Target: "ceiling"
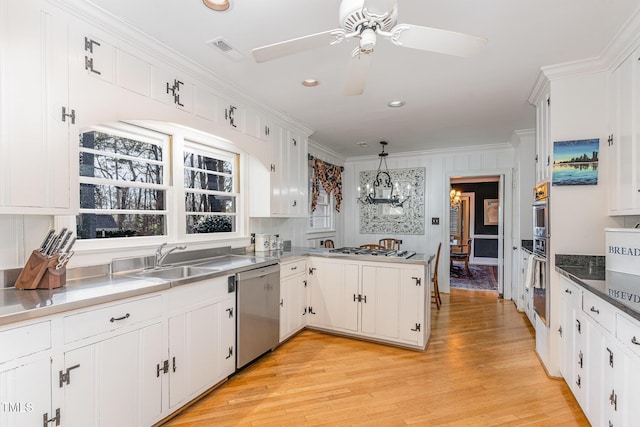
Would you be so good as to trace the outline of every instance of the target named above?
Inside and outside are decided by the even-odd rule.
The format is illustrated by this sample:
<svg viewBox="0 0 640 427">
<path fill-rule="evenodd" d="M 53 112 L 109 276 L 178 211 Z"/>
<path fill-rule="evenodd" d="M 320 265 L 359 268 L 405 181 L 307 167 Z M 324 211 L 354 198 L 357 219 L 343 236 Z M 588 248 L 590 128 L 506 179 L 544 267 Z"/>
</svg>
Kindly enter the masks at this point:
<svg viewBox="0 0 640 427">
<path fill-rule="evenodd" d="M 532 129 L 535 125 L 535 110 L 527 101 L 541 67 L 600 55 L 621 26 L 639 5 L 638 0 L 398 0 L 398 22 L 438 28 L 486 37 L 489 43 L 477 57 L 463 58 L 392 46 L 387 40 L 378 40 L 364 93 L 360 96 L 343 96 L 349 54 L 357 44 L 352 40 L 259 64 L 250 56 L 253 48 L 339 27 L 338 20 L 339 0 L 232 0 L 232 8 L 224 13 L 206 9 L 201 0 L 91 0 L 96 4 L 198 63 L 250 96 L 288 115 L 315 130 L 310 139 L 347 157 L 373 155 L 380 151 L 378 141 L 387 140 L 390 153 L 509 142 L 514 130 Z M 236 62 L 204 43 L 223 37 L 244 58 Z M 314 77 L 320 84 L 316 87 L 303 87 L 301 80 Z M 385 105 L 392 100 L 405 100 L 405 107 L 392 109 Z M 360 147 L 356 142 L 367 142 L 369 147 Z"/>
</svg>

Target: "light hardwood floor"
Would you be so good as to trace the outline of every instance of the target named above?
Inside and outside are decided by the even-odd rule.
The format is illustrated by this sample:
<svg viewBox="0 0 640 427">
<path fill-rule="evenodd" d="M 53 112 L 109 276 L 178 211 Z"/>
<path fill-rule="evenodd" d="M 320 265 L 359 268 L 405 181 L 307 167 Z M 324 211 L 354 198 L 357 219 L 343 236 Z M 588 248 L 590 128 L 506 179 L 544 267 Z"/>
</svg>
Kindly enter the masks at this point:
<svg viewBox="0 0 640 427">
<path fill-rule="evenodd" d="M 424 353 L 308 331 L 303 332 L 237 374 L 224 384 L 166 423 L 165 427 L 228 426 L 310 426 L 321 425 L 344 426 L 431 426 L 442 425 L 465 426 L 589 426 L 587 421 L 564 381 L 548 378 L 535 354 L 533 330 L 511 301 L 498 300 L 494 292 L 455 290 L 450 295 L 442 293 L 443 305 L 439 312 L 433 306 L 431 339 Z"/>
</svg>

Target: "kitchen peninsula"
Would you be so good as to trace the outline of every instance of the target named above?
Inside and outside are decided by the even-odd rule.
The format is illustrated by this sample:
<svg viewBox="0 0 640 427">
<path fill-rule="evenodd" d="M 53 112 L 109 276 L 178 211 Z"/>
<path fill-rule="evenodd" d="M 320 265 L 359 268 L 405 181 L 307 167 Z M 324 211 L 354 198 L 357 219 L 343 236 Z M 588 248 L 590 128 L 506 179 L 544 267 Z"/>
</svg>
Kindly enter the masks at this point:
<svg viewBox="0 0 640 427">
<path fill-rule="evenodd" d="M 84 267 L 70 272 L 66 287 L 50 290 L 23 290 L 7 288 L 0 289 L 0 379 L 9 385 L 1 401 L 30 402 L 32 410 L 27 413 L 3 413 L 7 425 L 36 424 L 44 419 L 65 419 L 65 426 L 86 425 L 86 419 L 101 419 L 101 425 L 153 425 L 211 388 L 223 383 L 236 369 L 236 293 L 234 277 L 239 272 L 276 261 L 281 263 L 280 301 L 281 343 L 305 327 L 420 350 L 425 348 L 429 336 L 428 267 L 432 258 L 418 254 L 408 259 L 393 259 L 389 257 L 332 255 L 298 248 L 290 252 L 271 253 L 265 257 L 216 252 L 217 257 L 184 261 L 185 253 L 174 254 L 181 262 L 168 258 L 169 267 L 161 270 L 126 270 L 111 274 L 128 265 L 142 265 L 144 261 L 116 260 L 109 266 Z M 26 384 L 49 384 L 36 392 Z"/>
</svg>

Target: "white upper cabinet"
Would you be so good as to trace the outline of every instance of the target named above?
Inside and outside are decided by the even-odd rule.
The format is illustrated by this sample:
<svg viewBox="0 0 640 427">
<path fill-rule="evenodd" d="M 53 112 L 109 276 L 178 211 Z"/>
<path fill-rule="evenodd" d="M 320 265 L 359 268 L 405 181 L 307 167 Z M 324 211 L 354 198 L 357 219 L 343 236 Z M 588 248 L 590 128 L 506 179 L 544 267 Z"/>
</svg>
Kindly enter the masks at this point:
<svg viewBox="0 0 640 427">
<path fill-rule="evenodd" d="M 241 132 L 245 132 L 245 108 L 243 104 L 224 96 L 217 95 L 216 97 L 217 115 L 218 123 L 227 126 L 231 129 Z"/>
<path fill-rule="evenodd" d="M 635 215 L 640 214 L 640 73 L 640 48 L 635 51 L 610 75 L 611 117 L 610 121 L 612 129 L 607 141 L 610 184 L 609 215 Z"/>
<path fill-rule="evenodd" d="M 114 80 L 115 50 L 113 46 L 100 38 L 88 32 L 84 37 L 83 49 L 84 57 L 84 69 L 88 75 L 112 84 Z"/>
<path fill-rule="evenodd" d="M 551 153 L 551 135 L 550 131 L 551 117 L 550 113 L 551 109 L 551 105 L 550 86 L 547 80 L 539 92 L 535 100 L 536 112 L 536 154 L 535 158 L 536 164 L 536 183 L 549 181 L 551 177 L 551 171 L 553 159 Z"/>
<path fill-rule="evenodd" d="M 160 101 L 167 104 L 172 104 L 177 108 L 189 112 L 193 112 L 193 86 L 185 76 L 179 75 L 164 68 L 156 66 L 151 66 L 151 97 L 156 100 Z"/>
<path fill-rule="evenodd" d="M 70 143 L 70 135 L 77 135 L 75 121 L 76 109 L 69 97 L 68 25 L 51 6 L 39 1 L 8 0 L 0 3 L 0 25 L 2 29 L 0 41 L 0 93 L 2 93 L 0 127 L 0 213 L 39 214 L 71 214 L 75 212 L 74 193 L 70 192 L 73 171 L 72 162 L 76 160 L 76 144 Z"/>
<path fill-rule="evenodd" d="M 272 139 L 271 143 L 272 151 L 271 160 L 267 168 L 256 159 L 252 159 L 250 167 L 250 183 L 251 199 L 250 216 L 257 217 L 306 217 L 308 213 L 308 137 L 299 131 L 277 126 L 269 126 L 268 129 Z"/>
</svg>

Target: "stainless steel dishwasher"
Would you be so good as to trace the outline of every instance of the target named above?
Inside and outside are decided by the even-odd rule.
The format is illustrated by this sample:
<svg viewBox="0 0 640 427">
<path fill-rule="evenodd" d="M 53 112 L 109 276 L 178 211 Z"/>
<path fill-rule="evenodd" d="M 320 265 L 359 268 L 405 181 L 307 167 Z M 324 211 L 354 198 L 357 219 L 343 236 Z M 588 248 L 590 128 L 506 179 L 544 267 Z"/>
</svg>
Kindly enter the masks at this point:
<svg viewBox="0 0 640 427">
<path fill-rule="evenodd" d="M 241 368 L 266 352 L 275 348 L 279 343 L 279 332 L 280 268 L 279 264 L 272 264 L 262 267 L 237 273 L 237 347 L 236 368 Z"/>
</svg>

